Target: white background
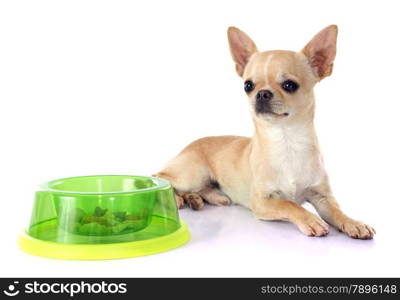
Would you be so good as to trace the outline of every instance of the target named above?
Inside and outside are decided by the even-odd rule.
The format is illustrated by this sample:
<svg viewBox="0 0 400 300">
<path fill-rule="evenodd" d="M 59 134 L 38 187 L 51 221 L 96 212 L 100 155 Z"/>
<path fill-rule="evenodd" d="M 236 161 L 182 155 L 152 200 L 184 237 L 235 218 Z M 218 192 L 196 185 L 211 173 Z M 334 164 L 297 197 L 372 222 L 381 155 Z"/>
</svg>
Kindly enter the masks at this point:
<svg viewBox="0 0 400 300">
<path fill-rule="evenodd" d="M 0 168 L 1 200 L 0 229 L 0 276 L 400 276 L 398 254 L 400 250 L 399 216 L 400 212 L 399 181 L 399 78 L 400 57 L 398 1 L 197 1 L 2 1 L 0 5 Z M 250 212 L 240 207 L 217 208 L 209 206 L 202 212 L 181 211 L 181 216 L 190 226 L 193 240 L 184 247 L 158 255 L 133 259 L 89 262 L 61 261 L 33 257 L 18 251 L 16 238 L 28 223 L 35 187 L 41 182 L 62 177 L 96 174 L 154 174 L 189 141 L 208 135 L 252 135 L 253 129 L 241 80 L 235 73 L 226 38 L 226 27 L 233 25 L 242 29 L 253 38 L 261 50 L 274 49 L 300 50 L 316 32 L 332 23 L 339 25 L 338 53 L 333 75 L 316 86 L 317 103 L 316 126 L 332 186 L 341 205 L 349 215 L 373 225 L 378 233 L 373 241 L 352 240 L 334 230 L 325 238 L 304 237 L 293 225 L 282 222 L 263 222 L 254 220 Z"/>
</svg>

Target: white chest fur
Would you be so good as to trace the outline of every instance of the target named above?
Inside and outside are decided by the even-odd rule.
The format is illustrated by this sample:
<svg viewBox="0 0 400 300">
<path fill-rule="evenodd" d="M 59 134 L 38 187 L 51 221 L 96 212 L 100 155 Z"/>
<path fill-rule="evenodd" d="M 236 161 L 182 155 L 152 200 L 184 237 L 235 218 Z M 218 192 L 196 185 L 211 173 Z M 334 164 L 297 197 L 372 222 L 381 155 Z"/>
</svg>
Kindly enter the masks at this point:
<svg viewBox="0 0 400 300">
<path fill-rule="evenodd" d="M 270 166 L 272 167 L 274 176 L 267 182 L 267 190 L 272 193 L 279 195 L 279 198 L 294 201 L 300 203 L 304 201 L 303 197 L 305 192 L 308 187 L 318 184 L 324 176 L 325 172 L 315 136 L 313 127 L 301 127 L 297 126 L 289 127 L 279 127 L 269 127 L 267 133 L 269 141 L 268 158 Z"/>
</svg>

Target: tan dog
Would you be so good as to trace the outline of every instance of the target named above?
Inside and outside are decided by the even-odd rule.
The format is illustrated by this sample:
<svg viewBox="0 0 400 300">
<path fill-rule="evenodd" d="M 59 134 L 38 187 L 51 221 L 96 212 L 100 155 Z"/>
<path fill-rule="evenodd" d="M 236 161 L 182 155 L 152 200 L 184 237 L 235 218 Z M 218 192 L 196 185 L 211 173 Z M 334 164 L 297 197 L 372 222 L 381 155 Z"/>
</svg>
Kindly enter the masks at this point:
<svg viewBox="0 0 400 300">
<path fill-rule="evenodd" d="M 197 140 L 190 144 L 161 171 L 155 175 L 169 180 L 175 189 L 178 208 L 182 208 L 186 202 L 191 208 L 198 210 L 204 206 L 203 200 L 214 205 L 226 205 L 234 202 L 250 208 L 257 218 L 264 220 L 287 220 L 293 223 L 305 234 L 311 236 L 323 236 L 329 233 L 329 227 L 323 220 L 354 238 L 371 239 L 375 232 L 373 228 L 350 218 L 341 211 L 332 193 L 324 166 L 313 124 L 315 103 L 313 89 L 315 84 L 331 74 L 336 51 L 337 26 L 332 25 L 319 32 L 300 52 L 284 51 L 274 51 L 258 52 L 255 44 L 245 33 L 234 27 L 228 28 L 228 37 L 232 56 L 236 66 L 236 71 L 243 79 L 255 127 L 255 132 L 252 138 L 233 136 L 208 137 Z M 300 206 L 306 200 L 315 207 L 322 219 Z"/>
</svg>

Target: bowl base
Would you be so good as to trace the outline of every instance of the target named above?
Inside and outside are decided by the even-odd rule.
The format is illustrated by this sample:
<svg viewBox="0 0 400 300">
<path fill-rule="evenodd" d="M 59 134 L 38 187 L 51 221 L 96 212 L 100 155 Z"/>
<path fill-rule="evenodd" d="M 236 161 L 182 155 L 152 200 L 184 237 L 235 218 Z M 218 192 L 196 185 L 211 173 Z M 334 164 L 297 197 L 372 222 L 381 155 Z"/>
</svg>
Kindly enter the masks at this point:
<svg viewBox="0 0 400 300">
<path fill-rule="evenodd" d="M 77 260 L 99 260 L 129 258 L 154 254 L 170 250 L 178 247 L 188 242 L 191 237 L 186 224 L 180 220 L 180 226 L 175 232 L 160 236 L 151 235 L 151 225 L 141 231 L 136 233 L 136 235 L 141 234 L 142 238 L 134 241 L 129 241 L 109 243 L 101 244 L 103 243 L 90 244 L 76 243 L 72 244 L 51 242 L 34 238 L 25 233 L 20 236 L 18 242 L 20 247 L 23 251 L 33 255 L 51 258 Z M 153 216 L 152 224 L 156 227 L 158 223 L 165 225 L 166 220 L 164 218 Z"/>
</svg>

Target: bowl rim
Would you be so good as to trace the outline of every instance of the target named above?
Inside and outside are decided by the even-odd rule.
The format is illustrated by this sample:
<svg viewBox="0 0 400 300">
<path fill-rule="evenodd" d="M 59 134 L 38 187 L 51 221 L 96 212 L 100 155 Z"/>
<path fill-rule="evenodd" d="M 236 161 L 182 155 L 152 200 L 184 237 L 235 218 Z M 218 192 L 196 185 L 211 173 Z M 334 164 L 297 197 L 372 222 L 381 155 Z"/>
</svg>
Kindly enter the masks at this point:
<svg viewBox="0 0 400 300">
<path fill-rule="evenodd" d="M 123 194 L 127 194 L 140 193 L 169 188 L 171 187 L 171 183 L 167 180 L 162 178 L 152 176 L 132 175 L 126 175 L 113 174 L 109 175 L 90 175 L 76 176 L 61 178 L 45 182 L 39 185 L 40 191 L 44 191 L 63 194 L 84 195 L 102 195 Z M 91 177 L 126 177 L 146 179 L 150 179 L 156 182 L 156 185 L 151 187 L 139 189 L 130 190 L 126 191 L 98 192 L 92 191 L 87 192 L 75 191 L 62 190 L 51 188 L 50 185 L 56 183 L 57 181 L 61 181 L 75 179 L 84 178 L 88 178 Z"/>
</svg>

